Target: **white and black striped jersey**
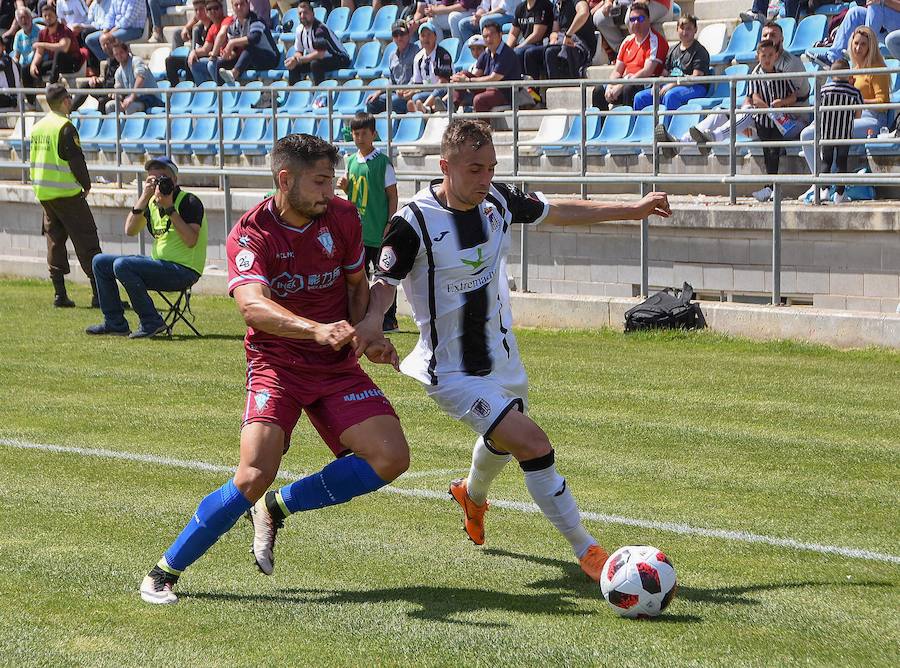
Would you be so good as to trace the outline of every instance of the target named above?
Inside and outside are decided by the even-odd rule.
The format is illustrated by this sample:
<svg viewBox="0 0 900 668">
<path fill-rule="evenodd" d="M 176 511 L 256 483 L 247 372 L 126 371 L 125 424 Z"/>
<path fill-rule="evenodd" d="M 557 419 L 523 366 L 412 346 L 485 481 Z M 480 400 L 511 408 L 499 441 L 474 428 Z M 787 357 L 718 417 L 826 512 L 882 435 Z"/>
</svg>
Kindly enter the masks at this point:
<svg viewBox="0 0 900 668">
<path fill-rule="evenodd" d="M 788 79 L 774 80 L 768 79 L 766 80 L 751 80 L 748 89 L 748 96 L 758 95 L 769 107 L 775 99 L 783 99 L 789 97 L 796 89 L 792 80 Z M 759 114 L 755 114 L 754 118 L 762 125 L 769 128 L 775 128 L 776 124 L 769 113 L 763 113 Z M 752 70 L 751 74 L 766 74 L 762 67 L 758 65 Z"/>
<path fill-rule="evenodd" d="M 400 371 L 427 384 L 438 385 L 445 374 L 460 373 L 476 376 L 501 376 L 519 369 L 521 363 L 511 327 L 512 318 L 507 280 L 506 261 L 510 243 L 510 225 L 514 223 L 532 224 L 542 222 L 550 206 L 540 193 L 527 194 L 514 187 L 499 182 L 492 185 L 484 201 L 477 207 L 467 211 L 454 210 L 441 203 L 434 194 L 439 180 L 419 192 L 391 219 L 382 244 L 376 278 L 393 285 L 401 283 L 420 333 L 416 347 L 403 361 Z"/>
<path fill-rule="evenodd" d="M 863 103 L 862 93 L 854 86 L 848 82 L 833 81 L 826 84 L 820 89 L 820 138 L 827 140 L 851 138 L 855 111 L 851 109 L 843 110 L 828 110 L 828 106 L 859 105 Z"/>
</svg>

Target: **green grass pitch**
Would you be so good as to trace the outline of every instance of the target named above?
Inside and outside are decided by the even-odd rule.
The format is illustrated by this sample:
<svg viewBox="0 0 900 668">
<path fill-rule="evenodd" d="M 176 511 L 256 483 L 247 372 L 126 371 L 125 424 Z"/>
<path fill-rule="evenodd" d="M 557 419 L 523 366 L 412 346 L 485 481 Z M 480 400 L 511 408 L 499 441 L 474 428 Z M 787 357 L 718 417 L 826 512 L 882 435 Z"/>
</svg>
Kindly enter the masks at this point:
<svg viewBox="0 0 900 668">
<path fill-rule="evenodd" d="M 54 310 L 48 282 L 0 280 L 0 500 L 4 526 L 0 536 L 0 665 L 217 666 L 452 666 L 897 665 L 900 634 L 900 354 L 882 350 L 844 351 L 787 343 L 753 343 L 700 332 L 626 336 L 610 331 L 517 331 L 531 379 L 532 415 L 554 442 L 560 467 L 584 511 L 878 552 L 873 559 L 592 520 L 586 524 L 606 547 L 650 543 L 669 553 L 678 571 L 681 590 L 667 613 L 655 621 L 637 622 L 616 618 L 578 568 L 564 540 L 540 516 L 495 506 L 487 515 L 487 544 L 479 549 L 465 539 L 458 509 L 444 494 L 449 480 L 467 469 L 473 435 L 438 411 L 417 383 L 384 367 L 365 366 L 391 398 L 403 422 L 412 451 L 411 475 L 394 483 L 404 494 L 380 492 L 339 507 L 293 516 L 278 539 L 276 574 L 269 579 L 255 571 L 248 553 L 250 525 L 243 520 L 182 577 L 177 606 L 149 607 L 137 596 L 138 583 L 190 516 L 200 498 L 225 480 L 227 473 L 13 446 L 13 442 L 108 450 L 229 466 L 236 465 L 239 422 L 245 399 L 241 320 L 228 298 L 199 296 L 193 301 L 203 339 L 186 336 L 151 341 L 88 337 L 81 332 L 101 316 L 90 309 Z M 302 418 L 283 466 L 296 473 L 318 470 L 330 454 Z M 519 469 L 510 464 L 491 491 L 494 499 L 529 502 Z M 406 319 L 394 340 L 402 354 L 415 344 L 412 323 Z M 90 301 L 85 288 L 73 289 L 79 306 Z"/>
</svg>

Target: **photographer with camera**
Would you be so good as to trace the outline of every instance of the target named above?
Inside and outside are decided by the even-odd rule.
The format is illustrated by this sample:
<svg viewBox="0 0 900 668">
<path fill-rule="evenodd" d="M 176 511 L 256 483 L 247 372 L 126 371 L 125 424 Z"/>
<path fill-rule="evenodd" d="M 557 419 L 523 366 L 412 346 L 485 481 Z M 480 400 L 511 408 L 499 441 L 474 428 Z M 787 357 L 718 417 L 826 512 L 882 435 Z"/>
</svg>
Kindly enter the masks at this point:
<svg viewBox="0 0 900 668">
<path fill-rule="evenodd" d="M 93 335 L 127 335 L 131 338 L 152 337 L 166 332 L 166 327 L 147 290 L 178 292 L 191 286 L 200 278 L 205 264 L 208 226 L 203 204 L 196 196 L 181 189 L 177 184 L 178 168 L 169 157 L 160 157 L 149 160 L 145 166 L 148 175 L 141 195 L 125 222 L 126 235 L 135 236 L 145 227 L 153 238 L 151 257 L 133 255 L 121 256 L 101 253 L 94 258 L 93 267 L 104 323 L 87 327 L 86 333 Z M 116 279 L 125 287 L 133 308 L 140 320 L 140 327 L 133 334 L 125 317 Z"/>
</svg>

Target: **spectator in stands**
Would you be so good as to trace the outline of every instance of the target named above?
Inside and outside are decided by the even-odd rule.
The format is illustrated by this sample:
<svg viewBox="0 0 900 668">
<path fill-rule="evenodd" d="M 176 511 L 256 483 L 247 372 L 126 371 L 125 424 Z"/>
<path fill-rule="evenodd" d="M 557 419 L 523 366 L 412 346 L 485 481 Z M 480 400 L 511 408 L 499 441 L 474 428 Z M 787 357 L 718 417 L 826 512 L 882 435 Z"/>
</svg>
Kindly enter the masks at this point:
<svg viewBox="0 0 900 668">
<path fill-rule="evenodd" d="M 850 59 L 853 69 L 864 69 L 885 67 L 874 31 L 866 26 L 860 26 L 855 30 L 850 43 Z M 876 104 L 885 104 L 890 101 L 891 85 L 890 74 L 858 74 L 853 77 L 853 85 L 860 91 L 865 105 Z M 878 134 L 881 127 L 887 126 L 887 111 L 873 111 L 863 108 L 859 118 L 852 120 L 851 138 L 859 139 Z M 811 174 L 814 169 L 814 148 L 811 144 L 803 146 L 803 153 Z M 809 126 L 801 134 L 801 140 L 813 142 L 815 127 Z M 813 197 L 815 189 L 811 188 L 800 198 L 808 201 Z"/>
<path fill-rule="evenodd" d="M 878 39 L 883 39 L 891 32 L 900 30 L 900 0 L 867 0 L 865 8 L 857 5 L 851 6 L 837 30 L 829 52 L 820 55 L 809 51 L 806 54 L 810 61 L 818 63 L 822 67 L 827 69 L 833 61 L 843 57 L 848 48 L 857 27 L 865 26 L 871 29 Z"/>
<path fill-rule="evenodd" d="M 280 58 L 276 42 L 270 30 L 260 21 L 258 16 L 252 11 L 248 0 L 233 0 L 234 17 L 224 34 L 220 31 L 215 42 L 217 46 L 222 42 L 220 58 L 212 57 L 208 64 L 210 79 L 216 78 L 218 83 L 233 84 L 249 69 L 261 70 L 265 71 L 276 67 Z"/>
<path fill-rule="evenodd" d="M 513 0 L 482 0 L 471 17 L 458 23 L 459 40 L 464 41 L 474 34 L 480 34 L 483 27 L 489 23 L 495 23 L 499 26 L 513 21 L 512 7 L 508 7 Z"/>
<path fill-rule="evenodd" d="M 611 79 L 628 79 L 660 76 L 668 53 L 668 45 L 664 37 L 651 27 L 649 8 L 644 2 L 636 2 L 630 7 L 629 22 L 631 34 L 621 45 Z M 647 86 L 641 84 L 619 84 L 600 85 L 594 88 L 592 95 L 592 104 L 599 109 L 606 110 L 618 105 L 632 105 L 637 94 Z"/>
<path fill-rule="evenodd" d="M 443 7 L 453 3 L 453 0 L 418 0 L 416 6 L 416 10 L 412 21 L 410 21 L 410 28 L 416 30 L 425 23 L 430 23 L 435 27 L 435 31 L 439 39 L 443 38 L 445 31 L 450 31 L 450 13 L 444 12 Z"/>
<path fill-rule="evenodd" d="M 473 35 L 466 41 L 466 47 L 469 48 L 473 59 L 472 63 L 469 67 L 470 72 L 474 73 L 478 66 L 478 61 L 486 49 L 486 45 L 482 35 Z"/>
<path fill-rule="evenodd" d="M 416 55 L 413 64 L 413 77 L 410 83 L 415 85 L 448 83 L 453 72 L 453 63 L 451 55 L 442 47 L 437 44 L 436 29 L 432 23 L 428 22 L 421 25 L 418 30 L 419 41 L 422 47 Z M 408 111 L 418 111 L 422 113 L 435 111 L 439 99 L 446 95 L 446 89 L 433 89 L 413 92 L 408 102 Z"/>
<path fill-rule="evenodd" d="M 92 265 L 104 322 L 87 328 L 85 333 L 93 335 L 128 335 L 132 338 L 153 337 L 167 330 L 147 290 L 180 291 L 191 286 L 199 280 L 205 266 L 208 226 L 203 204 L 198 197 L 181 189 L 178 183 L 178 168 L 169 157 L 152 158 L 145 166 L 148 175 L 141 195 L 125 221 L 125 234 L 135 236 L 147 229 L 153 237 L 151 256 L 99 254 L 94 257 Z M 140 327 L 133 334 L 125 317 L 117 280 L 125 287 L 134 310 L 140 320 Z"/>
<path fill-rule="evenodd" d="M 16 18 L 16 10 L 20 9 L 27 9 L 34 17 L 34 11 L 37 4 L 37 0 L 0 0 L 0 38 L 6 51 L 9 52 L 12 50 L 12 43 L 15 35 L 21 27 Z M 37 15 L 41 14 L 38 10 Z"/>
<path fill-rule="evenodd" d="M 550 79 L 565 79 L 584 78 L 587 67 L 593 59 L 597 46 L 596 34 L 590 18 L 589 6 L 586 0 L 556 0 L 555 5 L 556 19 L 553 32 L 549 39 L 549 44 L 544 50 L 544 58 L 543 69 Z"/>
<path fill-rule="evenodd" d="M 746 22 L 758 21 L 764 24 L 768 19 L 769 0 L 753 0 L 751 9 L 748 11 L 744 11 L 739 14 L 741 21 Z M 799 20 L 799 13 L 801 5 L 801 0 L 784 0 L 784 16 Z"/>
<path fill-rule="evenodd" d="M 16 11 L 16 21 L 21 27 L 15 35 L 13 42 L 13 52 L 12 56 L 19 69 L 23 87 L 32 88 L 36 86 L 36 80 L 32 75 L 30 69 L 34 54 L 33 44 L 39 39 L 40 29 L 34 22 L 30 10 L 24 7 L 19 7 Z M 33 96 L 29 96 L 28 102 L 33 104 L 37 99 Z"/>
<path fill-rule="evenodd" d="M 223 0 L 207 0 L 206 8 L 211 24 L 207 30 L 204 42 L 201 46 L 193 48 L 188 55 L 187 64 L 191 73 L 191 77 L 196 84 L 210 80 L 209 63 L 216 47 L 216 42 L 220 31 L 224 32 L 233 20 L 233 17 L 225 16 Z M 170 80 L 173 85 L 176 83 Z"/>
<path fill-rule="evenodd" d="M 617 53 L 623 41 L 629 34 L 630 20 L 630 9 L 633 0 L 602 0 L 598 3 L 593 4 L 591 11 L 593 24 L 611 50 Z M 647 4 L 649 12 L 649 20 L 651 25 L 659 25 L 670 18 L 672 11 L 672 0 L 650 0 Z"/>
<path fill-rule="evenodd" d="M 113 89 L 116 85 L 115 75 L 119 68 L 119 63 L 113 56 L 113 49 L 119 42 L 104 41 L 104 47 L 108 53 L 108 59 L 100 63 L 98 67 L 99 75 L 89 77 L 86 83 L 86 88 L 97 89 Z M 73 96 L 72 110 L 79 109 L 89 97 L 94 97 L 97 101 L 97 109 L 105 110 L 109 102 L 115 98 L 111 95 L 95 95 L 77 94 Z M 85 86 L 79 83 L 79 87 Z"/>
<path fill-rule="evenodd" d="M 748 101 L 753 108 L 775 108 L 796 106 L 798 94 L 791 79 L 765 80 L 750 80 L 748 88 Z M 798 137 L 803 126 L 794 114 L 773 111 L 752 114 L 758 138 L 764 142 L 789 140 Z M 774 43 L 768 40 L 762 40 L 757 47 L 757 65 L 750 74 L 771 74 L 777 72 L 776 63 L 780 54 Z M 766 173 L 770 175 L 778 173 L 782 148 L 765 146 L 763 150 Z M 774 189 L 770 186 L 765 186 L 752 194 L 761 203 L 772 199 Z"/>
<path fill-rule="evenodd" d="M 695 38 L 697 30 L 697 20 L 693 15 L 685 14 L 679 18 L 677 29 L 680 42 L 670 49 L 666 58 L 662 76 L 677 77 L 700 77 L 709 74 L 710 57 L 706 48 Z M 705 84 L 680 85 L 670 83 L 660 87 L 660 102 L 669 110 L 677 109 L 692 99 L 705 96 L 708 88 Z M 653 103 L 652 89 L 647 88 L 634 95 L 634 110 L 642 110 Z"/>
<path fill-rule="evenodd" d="M 129 45 L 118 41 L 112 49 L 113 58 L 118 62 L 119 66 L 114 76 L 114 87 L 118 89 L 157 89 L 157 83 L 152 73 L 142 59 L 132 54 Z M 141 112 L 156 106 L 163 106 L 164 102 L 159 95 L 150 93 L 145 94 L 131 93 L 118 98 L 119 109 L 126 114 Z M 116 109 L 116 99 L 106 103 L 106 113 L 114 113 Z"/>
<path fill-rule="evenodd" d="M 101 44 L 101 40 L 118 41 L 127 43 L 135 41 L 142 37 L 147 23 L 147 7 L 146 0 L 112 0 L 109 9 L 109 14 L 106 19 L 106 23 L 112 26 L 108 29 L 99 30 L 89 35 L 85 40 L 85 46 L 101 61 L 106 58 L 106 54 Z"/>
<path fill-rule="evenodd" d="M 408 26 L 405 21 L 396 21 L 392 26 L 392 39 L 396 48 L 389 61 L 389 77 L 391 85 L 407 85 L 412 81 L 417 50 L 412 44 Z M 384 112 L 386 108 L 386 95 L 382 92 L 373 92 L 366 99 L 366 108 L 369 113 L 374 115 Z M 393 113 L 400 114 L 407 113 L 408 101 L 412 96 L 414 91 L 405 91 L 401 90 L 393 93 L 391 105 Z"/>
<path fill-rule="evenodd" d="M 437 17 L 446 17 L 450 32 L 452 37 L 460 38 L 459 29 L 459 23 L 474 15 L 475 11 L 481 0 L 458 0 L 454 2 L 451 0 L 448 2 L 432 4 L 426 6 L 426 18 L 430 18 L 431 22 L 434 23 Z M 443 23 L 443 18 L 439 19 Z"/>
<path fill-rule="evenodd" d="M 47 76 L 50 83 L 55 83 L 61 74 L 73 73 L 78 71 L 84 63 L 77 38 L 71 30 L 59 22 L 54 4 L 46 3 L 42 6 L 41 15 L 44 21 L 45 28 L 39 32 L 38 41 L 32 44 L 34 54 L 29 70 L 32 79 L 35 84 L 41 81 L 42 77 Z"/>
<path fill-rule="evenodd" d="M 900 29 L 890 32 L 885 38 L 885 45 L 893 58 L 900 59 Z"/>
<path fill-rule="evenodd" d="M 810 90 L 808 75 L 800 58 L 791 54 L 783 48 L 783 31 L 775 21 L 770 21 L 762 28 L 762 41 L 772 42 L 778 52 L 778 57 L 775 63 L 775 71 L 780 73 L 795 72 L 799 75 L 791 80 L 798 105 L 807 104 Z M 730 123 L 728 114 L 720 113 L 709 115 L 678 140 L 684 142 L 695 142 L 702 147 L 708 142 L 719 142 L 727 140 L 730 135 Z M 738 114 L 735 121 L 737 131 L 752 134 L 755 127 L 752 114 Z M 809 120 L 801 117 L 800 122 L 805 125 Z M 743 108 L 752 106 L 748 100 L 744 103 Z"/>
<path fill-rule="evenodd" d="M 831 110 L 829 106 L 858 106 L 863 104 L 863 96 L 860 90 L 853 85 L 853 77 L 835 73 L 827 84 L 821 86 L 819 100 L 820 115 L 816 125 L 821 128 L 820 141 L 851 139 L 853 134 L 854 119 L 861 118 L 861 111 L 849 109 Z M 850 146 L 846 145 L 832 146 L 821 146 L 821 156 L 820 169 L 822 173 L 847 173 Z M 836 204 L 846 201 L 844 185 L 837 183 L 833 200 Z M 837 71 L 850 69 L 850 64 L 844 59 L 838 59 L 832 65 L 831 69 Z M 822 200 L 827 199 L 830 192 L 829 187 L 824 187 L 819 195 Z M 815 186 L 807 191 L 811 201 Z M 801 199 L 805 200 L 807 196 L 805 192 Z"/>
<path fill-rule="evenodd" d="M 163 33 L 163 15 L 167 8 L 183 4 L 182 0 L 147 0 L 152 27 L 152 33 L 148 41 L 151 43 L 163 43 L 165 40 Z"/>
<path fill-rule="evenodd" d="M 93 31 L 89 18 L 88 11 L 88 6 L 86 0 L 55 0 L 58 18 L 61 22 L 72 30 L 74 34 L 83 40 L 85 36 L 85 28 L 88 34 Z"/>
<path fill-rule="evenodd" d="M 0 108 L 4 109 L 18 107 L 18 95 L 7 92 L 9 88 L 15 88 L 22 87 L 21 73 L 18 65 L 6 51 L 4 43 L 0 40 Z M 29 103 L 33 103 L 33 96 L 30 96 Z"/>
<path fill-rule="evenodd" d="M 523 72 L 526 72 L 525 61 L 527 52 L 536 51 L 535 57 L 543 57 L 543 42 L 549 36 L 554 24 L 554 15 L 553 6 L 549 0 L 525 0 L 516 7 L 510 32 L 507 37 L 507 45 L 513 49 L 520 60 L 520 66 Z"/>
<path fill-rule="evenodd" d="M 191 22 L 193 24 L 189 33 L 191 50 L 187 56 L 177 55 L 170 55 L 166 58 L 165 65 L 167 79 L 173 86 L 182 80 L 182 71 L 186 80 L 193 80 L 189 60 L 190 54 L 204 47 L 209 29 L 214 23 L 207 10 L 206 0 L 193 0 L 194 18 Z"/>
<path fill-rule="evenodd" d="M 88 66 L 95 73 L 100 71 L 100 60 L 93 54 L 88 45 L 88 37 L 95 32 L 110 30 L 113 26 L 112 0 L 93 0 L 88 7 L 88 22 L 90 26 L 83 29 L 81 35 L 81 40 L 88 51 Z M 110 40 L 107 46 L 100 46 L 107 57 L 106 63 L 111 60 L 111 49 L 116 40 Z"/>
<path fill-rule="evenodd" d="M 451 80 L 455 82 L 483 82 L 521 80 L 522 74 L 519 59 L 511 48 L 503 43 L 501 28 L 497 23 L 489 23 L 481 30 L 486 47 L 476 64 L 474 72 L 465 71 L 454 74 Z M 469 91 L 463 90 L 454 90 L 454 104 L 457 106 L 470 104 L 470 99 L 475 112 L 488 112 L 498 106 L 510 105 L 513 91 L 509 88 L 487 88 Z"/>
<path fill-rule="evenodd" d="M 295 54 L 285 60 L 285 65 L 289 71 L 289 84 L 292 85 L 308 74 L 315 86 L 325 80 L 328 72 L 350 66 L 350 58 L 339 38 L 327 25 L 315 18 L 312 6 L 304 1 L 297 6 L 301 28 L 297 31 L 295 39 Z"/>
</svg>

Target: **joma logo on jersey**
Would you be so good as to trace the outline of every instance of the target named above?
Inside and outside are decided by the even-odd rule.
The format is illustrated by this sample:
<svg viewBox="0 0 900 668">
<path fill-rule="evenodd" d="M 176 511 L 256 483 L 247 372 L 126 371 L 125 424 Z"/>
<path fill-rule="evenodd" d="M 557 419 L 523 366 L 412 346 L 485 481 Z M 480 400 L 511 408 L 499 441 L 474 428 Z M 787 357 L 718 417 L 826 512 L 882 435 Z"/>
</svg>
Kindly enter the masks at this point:
<svg viewBox="0 0 900 668">
<path fill-rule="evenodd" d="M 346 402 L 358 401 L 375 397 L 385 397 L 384 392 L 379 389 L 375 388 L 373 389 L 369 389 L 362 392 L 344 395 L 343 400 Z"/>
</svg>

